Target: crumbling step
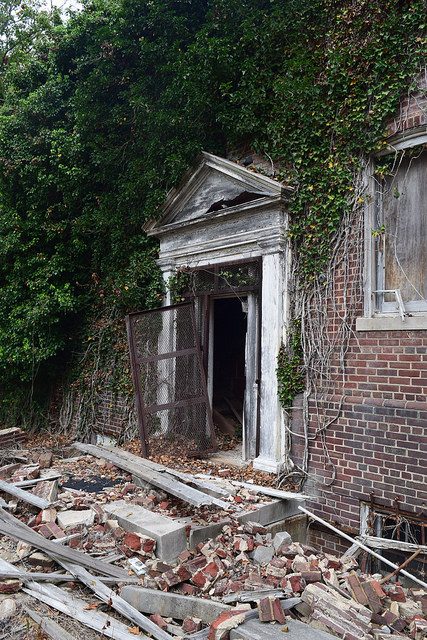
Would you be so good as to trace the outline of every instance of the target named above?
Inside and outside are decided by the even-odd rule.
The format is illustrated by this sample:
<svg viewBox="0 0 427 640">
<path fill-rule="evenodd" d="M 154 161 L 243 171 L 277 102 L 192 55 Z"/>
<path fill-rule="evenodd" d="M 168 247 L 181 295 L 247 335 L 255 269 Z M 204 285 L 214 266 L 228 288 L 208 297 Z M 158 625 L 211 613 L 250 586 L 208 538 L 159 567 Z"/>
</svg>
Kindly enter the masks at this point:
<svg viewBox="0 0 427 640">
<path fill-rule="evenodd" d="M 233 515 L 240 523 L 255 522 L 268 527 L 268 531 L 273 535 L 279 531 L 288 530 L 288 520 L 293 532 L 297 532 L 296 528 L 292 526 L 290 519 L 297 517 L 303 526 L 298 528 L 298 535 L 292 536 L 294 539 L 305 543 L 306 537 L 306 518 L 302 517 L 298 509 L 299 502 L 295 500 L 274 500 L 271 502 L 259 505 L 254 510 L 237 513 Z M 210 523 L 206 525 L 193 526 L 190 531 L 189 540 L 189 548 L 193 549 L 199 544 L 217 536 L 225 525 L 229 524 L 230 520 L 225 519 L 220 522 Z"/>
<path fill-rule="evenodd" d="M 336 637 L 326 632 L 313 628 L 308 625 L 296 620 L 290 619 L 286 623 L 289 632 L 284 633 L 283 629 L 285 625 L 279 624 L 262 623 L 258 620 L 250 620 L 245 622 L 236 628 L 230 631 L 230 640 L 285 640 L 316 640 L 337 640 Z"/>
<path fill-rule="evenodd" d="M 263 525 L 269 525 L 273 523 L 300 514 L 298 507 L 302 504 L 297 500 L 281 500 L 277 499 L 260 505 L 254 510 L 242 512 L 235 515 L 236 519 L 241 523 L 249 522 L 256 522 Z"/>
<path fill-rule="evenodd" d="M 176 522 L 170 518 L 158 514 L 148 510 L 138 505 L 134 505 L 121 500 L 103 506 L 105 512 L 111 517 L 117 520 L 122 528 L 127 531 L 138 533 L 148 536 L 156 540 L 156 555 L 162 560 L 166 562 L 173 562 L 182 551 L 187 548 L 186 527 L 182 524 Z"/>
<path fill-rule="evenodd" d="M 222 603 L 206 599 L 166 592 L 158 592 L 158 591 L 141 587 L 132 587 L 127 585 L 122 588 L 120 593 L 121 597 L 139 611 L 148 614 L 158 613 L 163 617 L 171 617 L 179 620 L 183 620 L 188 617 L 197 618 L 201 619 L 205 624 L 209 624 L 219 616 L 222 612 L 230 609 L 230 606 Z"/>
</svg>

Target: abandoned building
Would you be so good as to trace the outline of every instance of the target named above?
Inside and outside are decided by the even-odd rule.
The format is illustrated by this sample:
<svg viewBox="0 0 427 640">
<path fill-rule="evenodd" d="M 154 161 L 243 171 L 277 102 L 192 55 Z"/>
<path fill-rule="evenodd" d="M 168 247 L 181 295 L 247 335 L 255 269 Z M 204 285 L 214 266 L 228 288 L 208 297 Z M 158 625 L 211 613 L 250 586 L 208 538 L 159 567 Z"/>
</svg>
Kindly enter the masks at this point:
<svg viewBox="0 0 427 640">
<path fill-rule="evenodd" d="M 174 429 L 187 439 L 187 445 L 205 453 L 215 450 L 215 424 L 225 415 L 241 425 L 241 448 L 233 452 L 242 462 L 253 462 L 253 468 L 273 473 L 296 470 L 305 492 L 314 497 L 309 508 L 352 535 L 367 533 L 426 544 L 427 500 L 425 485 L 427 406 L 427 165 L 426 77 L 421 76 L 419 91 L 404 97 L 394 120 L 389 123 L 388 146 L 376 157 L 367 159 L 361 216 L 348 222 L 352 230 L 341 249 L 347 260 L 336 263 L 322 330 L 331 349 L 328 381 L 319 392 L 297 396 L 293 407 L 285 411 L 278 400 L 277 357 L 281 343 L 286 343 L 291 313 L 291 275 L 293 258 L 287 236 L 289 188 L 277 181 L 269 163 L 260 168 L 255 161 L 241 163 L 203 153 L 178 187 L 169 194 L 158 218 L 145 224 L 145 233 L 159 240 L 159 261 L 168 292 L 162 308 L 128 317 L 128 329 L 134 352 L 134 382 L 139 389 L 138 412 L 147 451 L 152 435 L 162 436 Z M 331 550 L 343 551 L 342 540 L 312 523 L 308 539 Z M 375 177 L 376 164 L 393 157 L 396 168 L 392 179 Z M 109 432 L 115 434 L 113 418 Z M 165 446 L 161 440 L 151 446 Z"/>
</svg>

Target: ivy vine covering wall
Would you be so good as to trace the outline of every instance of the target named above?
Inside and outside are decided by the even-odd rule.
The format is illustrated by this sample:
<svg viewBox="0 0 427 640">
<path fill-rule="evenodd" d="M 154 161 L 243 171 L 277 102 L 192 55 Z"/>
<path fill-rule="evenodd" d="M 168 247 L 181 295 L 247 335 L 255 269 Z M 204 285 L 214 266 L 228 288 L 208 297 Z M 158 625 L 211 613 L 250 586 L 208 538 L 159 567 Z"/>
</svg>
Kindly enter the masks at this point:
<svg viewBox="0 0 427 640">
<path fill-rule="evenodd" d="M 120 344 L 120 318 L 128 311 L 158 305 L 162 292 L 153 246 L 140 229 L 201 149 L 224 155 L 232 149 L 253 149 L 272 158 L 281 168 L 277 178 L 295 186 L 289 233 L 295 249 L 298 286 L 311 287 L 330 261 L 332 241 L 355 200 L 361 158 L 384 146 L 386 120 L 395 113 L 401 94 L 407 91 L 425 61 L 425 4 L 423 0 L 306 0 L 170 0 L 94 0 L 85 2 L 83 10 L 63 23 L 56 13 L 31 24 L 31 39 L 15 43 L 1 70 L 0 105 L 0 363 L 1 415 L 4 422 L 31 421 L 32 412 L 72 365 L 72 376 L 86 384 L 89 370 L 93 385 L 102 384 L 106 338 L 111 328 L 113 344 Z M 126 365 L 108 358 L 107 367 L 120 368 L 113 377 L 126 386 Z M 285 366 L 296 365 L 292 385 L 297 389 L 301 372 L 293 353 Z M 282 396 L 288 400 L 293 389 L 282 388 Z"/>
</svg>

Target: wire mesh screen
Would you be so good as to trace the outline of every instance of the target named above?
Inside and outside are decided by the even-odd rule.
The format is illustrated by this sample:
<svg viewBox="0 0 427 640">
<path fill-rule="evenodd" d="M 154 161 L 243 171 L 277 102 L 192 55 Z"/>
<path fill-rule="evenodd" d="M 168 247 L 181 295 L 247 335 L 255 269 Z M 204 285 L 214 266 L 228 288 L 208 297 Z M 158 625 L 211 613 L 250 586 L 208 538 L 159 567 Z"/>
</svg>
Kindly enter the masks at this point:
<svg viewBox="0 0 427 640">
<path fill-rule="evenodd" d="M 186 272 L 186 279 L 183 284 L 184 289 L 183 294 L 185 297 L 206 294 L 211 295 L 213 294 L 218 295 L 222 293 L 232 293 L 239 294 L 258 290 L 261 282 L 261 264 L 259 260 L 251 260 L 253 261 L 231 263 L 202 267 Z"/>
<path fill-rule="evenodd" d="M 159 453 L 188 456 L 205 454 L 214 449 L 214 436 L 211 412 L 207 392 L 198 336 L 196 330 L 194 309 L 191 302 L 130 315 L 127 319 L 129 345 L 140 427 L 143 446 L 146 455 Z"/>
</svg>

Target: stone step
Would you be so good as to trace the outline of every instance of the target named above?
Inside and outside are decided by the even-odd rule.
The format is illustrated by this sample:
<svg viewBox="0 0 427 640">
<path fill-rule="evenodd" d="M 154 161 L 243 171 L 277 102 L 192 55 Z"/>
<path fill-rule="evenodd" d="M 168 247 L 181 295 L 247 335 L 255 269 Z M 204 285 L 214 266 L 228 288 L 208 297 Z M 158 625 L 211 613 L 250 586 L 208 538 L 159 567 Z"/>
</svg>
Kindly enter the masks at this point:
<svg viewBox="0 0 427 640">
<path fill-rule="evenodd" d="M 156 540 L 156 556 L 165 562 L 173 562 L 182 551 L 187 548 L 186 526 L 171 519 L 165 516 L 157 514 L 138 505 L 130 504 L 123 500 L 104 505 L 104 510 L 110 518 L 116 519 L 124 530 L 142 534 L 150 537 Z"/>
</svg>

